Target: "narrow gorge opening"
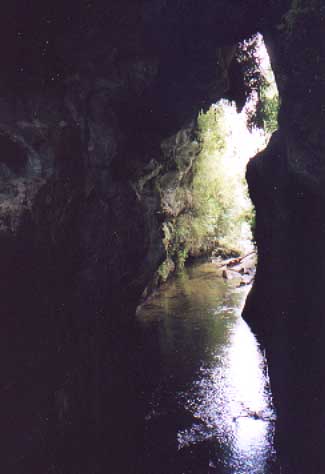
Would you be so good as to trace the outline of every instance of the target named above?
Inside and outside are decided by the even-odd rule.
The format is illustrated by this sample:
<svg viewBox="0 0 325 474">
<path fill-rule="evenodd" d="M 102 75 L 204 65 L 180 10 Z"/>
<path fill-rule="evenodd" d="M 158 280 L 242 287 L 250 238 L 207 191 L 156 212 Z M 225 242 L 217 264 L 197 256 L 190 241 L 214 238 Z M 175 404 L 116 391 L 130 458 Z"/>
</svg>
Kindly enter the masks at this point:
<svg viewBox="0 0 325 474">
<path fill-rule="evenodd" d="M 148 472 L 159 458 L 170 459 L 163 463 L 163 472 L 193 472 L 199 472 L 201 464 L 209 467 L 209 472 L 244 473 L 257 474 L 270 472 L 276 462 L 273 444 L 275 415 L 267 370 L 267 362 L 254 335 L 241 316 L 246 297 L 254 279 L 256 260 L 254 237 L 255 212 L 249 197 L 245 175 L 247 163 L 254 156 L 265 149 L 277 125 L 279 97 L 268 54 L 262 36 L 258 33 L 237 47 L 236 60 L 242 69 L 246 88 L 245 100 L 241 107 L 231 100 L 221 99 L 199 114 L 193 131 L 184 130 L 164 143 L 167 156 L 172 146 L 177 170 L 170 168 L 160 181 L 160 191 L 164 221 L 162 225 L 166 258 L 158 270 L 154 287 L 159 286 L 159 291 L 149 295 L 136 313 L 146 339 L 156 340 L 161 368 L 151 374 L 151 380 L 155 380 L 145 416 Z"/>
<path fill-rule="evenodd" d="M 245 175 L 248 161 L 257 154 L 265 149 L 273 132 L 277 130 L 277 119 L 279 107 L 279 95 L 267 50 L 262 35 L 258 33 L 238 45 L 233 56 L 234 67 L 238 74 L 238 67 L 242 76 L 242 82 L 238 90 L 232 94 L 241 96 L 236 101 L 232 98 L 223 98 L 198 113 L 197 119 L 189 123 L 175 135 L 165 140 L 161 146 L 165 162 L 164 166 L 150 162 L 150 173 L 137 184 L 137 188 L 141 193 L 148 181 L 156 177 L 156 188 L 160 200 L 158 213 L 163 221 L 161 226 L 165 256 L 153 280 L 144 293 L 144 299 L 176 272 L 181 271 L 186 263 L 194 261 L 199 257 L 241 257 L 254 252 L 255 211 L 249 196 Z"/>
</svg>

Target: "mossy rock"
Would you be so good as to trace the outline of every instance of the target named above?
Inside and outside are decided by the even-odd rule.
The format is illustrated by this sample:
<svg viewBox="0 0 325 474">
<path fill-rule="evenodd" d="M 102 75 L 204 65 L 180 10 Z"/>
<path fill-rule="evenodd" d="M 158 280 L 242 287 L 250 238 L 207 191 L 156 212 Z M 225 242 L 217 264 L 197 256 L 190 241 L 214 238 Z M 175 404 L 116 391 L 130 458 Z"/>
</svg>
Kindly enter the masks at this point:
<svg viewBox="0 0 325 474">
<path fill-rule="evenodd" d="M 171 274 L 175 272 L 176 267 L 174 262 L 171 258 L 167 258 L 160 266 L 157 272 L 158 278 L 158 283 L 160 284 L 166 282 Z"/>
</svg>

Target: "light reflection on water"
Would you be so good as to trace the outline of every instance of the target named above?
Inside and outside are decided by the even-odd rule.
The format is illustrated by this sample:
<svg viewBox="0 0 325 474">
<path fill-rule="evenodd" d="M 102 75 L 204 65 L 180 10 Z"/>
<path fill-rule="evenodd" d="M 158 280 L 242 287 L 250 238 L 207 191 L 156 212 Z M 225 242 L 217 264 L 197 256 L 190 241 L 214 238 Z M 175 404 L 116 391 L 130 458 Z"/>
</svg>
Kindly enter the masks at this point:
<svg viewBox="0 0 325 474">
<path fill-rule="evenodd" d="M 149 307 L 142 310 L 141 319 L 159 322 L 163 364 L 170 383 L 162 381 L 163 391 L 169 390 L 168 398 L 174 397 L 178 405 L 192 416 L 191 421 L 185 428 L 180 426 L 176 431 L 178 450 L 182 452 L 209 442 L 209 472 L 220 472 L 228 474 L 265 474 L 271 472 L 271 465 L 275 456 L 273 449 L 273 428 L 275 415 L 272 406 L 265 361 L 254 336 L 247 325 L 240 316 L 248 288 L 236 288 L 236 282 L 226 284 L 216 275 L 214 266 L 205 264 L 192 268 L 187 276 L 177 280 L 167 287 L 164 292 L 152 301 Z M 166 408 L 166 397 L 159 388 L 155 395 L 155 416 L 163 415 Z M 174 416 L 177 420 L 177 410 Z"/>
<path fill-rule="evenodd" d="M 230 330 L 230 337 L 227 345 L 223 349 L 222 353 L 216 354 L 214 362 L 207 367 L 201 367 L 198 379 L 194 381 L 192 389 L 185 401 L 185 405 L 194 415 L 198 422 L 188 430 L 179 431 L 178 435 L 179 449 L 200 442 L 208 438 L 218 440 L 227 450 L 227 455 L 220 462 L 229 467 L 229 472 L 236 474 L 246 473 L 248 467 L 251 474 L 265 473 L 267 461 L 272 453 L 272 422 L 274 418 L 265 370 L 265 361 L 258 347 L 256 340 L 246 323 L 239 316 Z"/>
</svg>

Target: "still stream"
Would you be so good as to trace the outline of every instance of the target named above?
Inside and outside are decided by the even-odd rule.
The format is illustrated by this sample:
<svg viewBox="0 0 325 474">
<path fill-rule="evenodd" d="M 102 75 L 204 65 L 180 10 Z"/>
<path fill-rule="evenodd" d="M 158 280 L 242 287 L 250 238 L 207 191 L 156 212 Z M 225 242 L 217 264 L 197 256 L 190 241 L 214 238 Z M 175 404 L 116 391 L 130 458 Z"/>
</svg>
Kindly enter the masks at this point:
<svg viewBox="0 0 325 474">
<path fill-rule="evenodd" d="M 175 278 L 138 311 L 138 320 L 143 332 L 153 343 L 156 354 L 155 362 L 149 361 L 157 369 L 151 375 L 150 392 L 145 412 L 145 457 L 143 461 L 149 474 L 207 473 L 238 474 L 267 474 L 273 472 L 276 461 L 273 440 L 275 414 L 273 409 L 265 359 L 253 334 L 241 316 L 242 310 L 250 285 L 240 285 L 238 279 L 224 280 L 216 270 L 216 266 L 211 263 L 200 263 L 189 268 Z"/>
</svg>

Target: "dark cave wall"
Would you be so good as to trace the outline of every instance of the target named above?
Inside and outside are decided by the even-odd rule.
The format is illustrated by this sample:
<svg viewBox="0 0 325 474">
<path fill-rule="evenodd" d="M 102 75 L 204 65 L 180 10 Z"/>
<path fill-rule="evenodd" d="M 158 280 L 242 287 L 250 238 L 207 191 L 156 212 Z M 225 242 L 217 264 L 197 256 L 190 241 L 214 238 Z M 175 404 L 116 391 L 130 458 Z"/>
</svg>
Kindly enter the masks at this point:
<svg viewBox="0 0 325 474">
<path fill-rule="evenodd" d="M 163 250 L 159 244 L 159 216 L 155 216 L 158 198 L 150 189 L 148 199 L 140 197 L 137 184 L 147 178 L 149 164 L 164 161 L 160 143 L 176 133 L 195 116 L 198 110 L 225 94 L 229 85 L 227 69 L 231 60 L 229 46 L 254 31 L 253 2 L 210 2 L 203 8 L 195 2 L 139 2 L 132 5 L 128 2 L 72 2 L 68 5 L 37 2 L 31 10 L 28 3 L 10 5 L 3 20 L 2 43 L 8 41 L 0 81 L 0 118 L 2 159 L 1 164 L 3 227 L 1 236 L 15 254 L 16 242 L 24 240 L 37 249 L 38 256 L 34 259 L 35 277 L 43 284 L 43 275 L 52 266 L 59 286 L 65 271 L 71 274 L 63 286 L 78 297 L 86 292 L 105 293 L 111 290 L 110 299 L 117 294 L 116 303 L 124 300 L 119 293 L 125 287 L 128 300 L 136 301 L 139 293 L 163 256 Z M 17 279 L 16 272 L 6 271 L 7 291 L 11 288 L 10 275 Z M 229 29 L 229 19 L 234 18 L 234 27 Z"/>
<path fill-rule="evenodd" d="M 325 21 L 325 11 L 323 2 L 293 2 L 291 8 L 279 24 L 265 32 L 265 36 L 271 53 L 282 102 L 279 120 L 280 130 L 273 137 L 267 150 L 256 157 L 248 166 L 247 177 L 251 195 L 256 207 L 256 236 L 259 252 L 259 260 L 255 285 L 246 305 L 245 317 L 263 342 L 268 356 L 272 388 L 278 413 L 277 441 L 282 461 L 283 472 L 324 473 L 324 459 L 322 448 L 325 439 L 323 402 L 324 396 L 324 308 L 323 298 L 324 278 L 324 168 L 323 159 L 324 155 L 325 51 L 322 37 Z"/>
</svg>

